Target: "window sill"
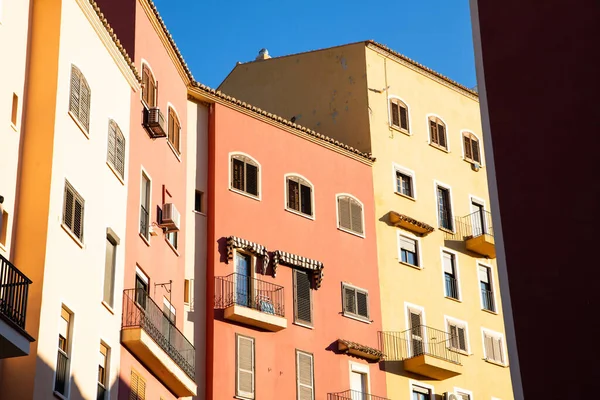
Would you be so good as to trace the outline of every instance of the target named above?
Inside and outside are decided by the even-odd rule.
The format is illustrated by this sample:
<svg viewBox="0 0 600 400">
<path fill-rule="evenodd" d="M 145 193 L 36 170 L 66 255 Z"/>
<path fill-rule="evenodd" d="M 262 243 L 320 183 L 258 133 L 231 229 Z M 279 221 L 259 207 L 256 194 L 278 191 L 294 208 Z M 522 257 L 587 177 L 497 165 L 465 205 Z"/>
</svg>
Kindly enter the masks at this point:
<svg viewBox="0 0 600 400">
<path fill-rule="evenodd" d="M 113 309 L 109 304 L 104 301 L 101 302 L 101 303 L 110 313 L 114 315 L 115 314 Z"/>
<path fill-rule="evenodd" d="M 308 215 L 303 213 L 296 210 L 290 209 L 286 207 L 285 210 L 286 211 L 293 214 L 303 217 L 307 219 L 312 220 L 314 221 L 315 219 L 314 215 Z"/>
<path fill-rule="evenodd" d="M 7 248 L 6 250 L 5 244 L 1 243 L 0 244 L 0 251 L 6 252 L 7 254 Z"/>
<path fill-rule="evenodd" d="M 498 315 L 498 312 L 496 311 L 494 311 L 482 308 L 482 312 L 483 311 L 490 314 L 494 315 Z"/>
<path fill-rule="evenodd" d="M 342 313 L 343 316 L 350 319 L 356 320 L 363 323 L 368 324 L 370 324 L 374 321 L 357 316 L 347 313 Z"/>
<path fill-rule="evenodd" d="M 509 366 L 507 365 L 490 359 L 484 358 L 483 360 L 488 363 L 501 367 L 506 368 Z"/>
<path fill-rule="evenodd" d="M 71 231 L 64 223 L 61 223 L 61 227 L 78 246 L 83 249 L 84 247 L 84 245 Z"/>
<path fill-rule="evenodd" d="M 68 400 L 68 398 L 56 391 L 53 391 L 53 395 L 59 399 L 64 400 Z"/>
<path fill-rule="evenodd" d="M 342 227 L 337 226 L 339 227 L 337 229 L 339 230 L 350 234 L 364 239 L 366 235 L 358 233 Z"/>
<path fill-rule="evenodd" d="M 453 235 L 456 233 L 453 230 L 441 227 L 438 227 L 439 230 Z"/>
<path fill-rule="evenodd" d="M 483 168 L 484 167 L 482 163 L 481 162 L 477 162 L 471 159 L 467 158 L 463 156 L 463 160 L 468 163 L 468 164 L 473 165 L 476 163 L 480 164 L 479 165 L 479 168 Z"/>
<path fill-rule="evenodd" d="M 90 139 L 88 131 L 85 128 L 74 114 L 70 111 L 68 113 L 69 115 L 78 127 L 88 140 Z"/>
<path fill-rule="evenodd" d="M 412 136 L 412 134 L 407 130 L 397 126 L 390 124 L 390 128 L 396 131 L 404 134 L 408 136 Z"/>
<path fill-rule="evenodd" d="M 462 300 L 461 299 L 457 299 L 449 296 L 445 296 L 446 299 L 451 300 L 458 303 L 462 303 Z"/>
<path fill-rule="evenodd" d="M 107 161 L 106 164 L 113 173 L 115 176 L 124 187 L 125 183 L 124 180 L 112 165 Z"/>
<path fill-rule="evenodd" d="M 256 398 L 254 397 L 255 398 L 246 397 L 236 395 L 232 397 L 235 399 L 244 400 L 251 400 Z"/>
<path fill-rule="evenodd" d="M 472 355 L 472 354 L 467 351 L 450 347 L 447 348 L 452 351 L 468 357 Z"/>
<path fill-rule="evenodd" d="M 315 327 L 298 321 L 294 321 L 293 324 L 301 327 L 313 330 L 314 328 Z"/>
<path fill-rule="evenodd" d="M 401 261 L 399 261 L 400 264 L 413 268 L 417 270 L 423 270 L 423 268 L 417 265 L 415 265 Z"/>
<path fill-rule="evenodd" d="M 165 241 L 167 244 L 175 254 L 178 258 L 180 255 L 180 253 L 178 251 L 167 238 L 166 234 L 165 236 Z"/>
<path fill-rule="evenodd" d="M 436 144 L 430 142 L 429 145 L 434 148 L 446 153 L 450 153 L 450 151 L 446 148 Z"/>
<path fill-rule="evenodd" d="M 18 132 L 18 130 L 17 126 L 13 123 L 11 121 L 10 127 L 16 132 Z"/>
<path fill-rule="evenodd" d="M 167 139 L 167 143 L 169 147 L 179 162 L 181 162 L 181 153 L 177 150 L 175 148 L 171 142 Z"/>
<path fill-rule="evenodd" d="M 394 193 L 399 196 L 416 202 L 416 199 L 412 197 L 396 191 Z"/>
<path fill-rule="evenodd" d="M 149 239 L 148 239 L 141 233 L 139 233 L 139 236 L 148 247 L 150 247 L 150 244 Z"/>
<path fill-rule="evenodd" d="M 200 211 L 192 210 L 193 213 L 198 215 L 206 217 L 208 215 L 205 213 Z"/>
<path fill-rule="evenodd" d="M 252 199 L 256 201 L 261 201 L 261 199 L 259 196 L 255 196 L 243 191 L 229 187 L 229 189 L 230 191 L 244 196 Z"/>
</svg>

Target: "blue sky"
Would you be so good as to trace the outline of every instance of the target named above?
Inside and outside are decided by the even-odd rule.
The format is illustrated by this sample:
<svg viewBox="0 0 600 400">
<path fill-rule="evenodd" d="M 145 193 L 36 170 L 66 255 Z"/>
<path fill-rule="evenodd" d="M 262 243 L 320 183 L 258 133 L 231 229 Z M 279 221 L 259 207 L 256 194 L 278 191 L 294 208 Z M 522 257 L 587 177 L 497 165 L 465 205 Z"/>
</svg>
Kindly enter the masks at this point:
<svg viewBox="0 0 600 400">
<path fill-rule="evenodd" d="M 154 0 L 160 12 L 190 68 L 196 80 L 214 88 L 218 86 L 238 61 L 249 61 L 254 59 L 262 47 L 267 48 L 272 57 L 323 48 L 370 39 L 377 41 L 469 87 L 475 86 L 476 82 L 468 0 L 402 0 L 373 2 L 352 0 L 339 1 L 335 0 L 324 1 L 308 0 L 293 2 L 285 0 L 275 1 Z"/>
</svg>

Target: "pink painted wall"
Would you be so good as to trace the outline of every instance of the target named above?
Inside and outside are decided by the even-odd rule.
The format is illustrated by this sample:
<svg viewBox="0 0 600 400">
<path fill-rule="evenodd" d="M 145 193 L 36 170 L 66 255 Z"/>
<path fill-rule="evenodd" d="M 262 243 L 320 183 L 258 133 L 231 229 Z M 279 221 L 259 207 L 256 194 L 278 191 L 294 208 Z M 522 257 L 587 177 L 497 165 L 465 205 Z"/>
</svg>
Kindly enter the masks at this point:
<svg viewBox="0 0 600 400">
<path fill-rule="evenodd" d="M 234 263 L 225 263 L 224 245 L 219 248 L 218 241 L 233 235 L 264 245 L 270 251 L 281 250 L 322 261 L 325 266 L 322 287 L 313 292 L 313 308 L 314 330 L 293 324 L 292 268 L 280 265 L 276 276 L 256 274 L 256 278 L 285 287 L 285 313 L 289 327 L 279 332 L 267 332 L 219 319 L 209 320 L 207 329 L 214 329 L 207 337 L 215 343 L 207 343 L 208 354 L 207 399 L 231 399 L 235 393 L 235 333 L 255 338 L 256 364 L 256 397 L 262 400 L 296 398 L 295 348 L 315 354 L 315 399 L 325 399 L 327 393 L 349 390 L 349 360 L 367 365 L 366 361 L 343 354 L 336 354 L 328 349 L 339 337 L 377 348 L 377 331 L 381 329 L 374 217 L 374 206 L 371 167 L 348 157 L 223 106 L 217 104 L 213 106 L 209 161 L 214 167 L 210 190 L 209 255 L 207 289 L 207 312 L 209 316 L 220 315 L 214 308 L 214 276 L 226 276 L 234 271 Z M 236 151 L 248 153 L 261 164 L 262 200 L 258 201 L 229 190 L 229 153 Z M 284 177 L 285 173 L 298 173 L 314 184 L 314 221 L 284 210 Z M 336 229 L 336 193 L 351 193 L 364 204 L 366 238 L 362 238 Z M 368 324 L 342 316 L 341 281 L 347 282 L 368 290 L 371 319 L 375 322 Z M 385 396 L 385 377 L 376 362 L 370 365 L 370 387 L 373 394 Z"/>
</svg>

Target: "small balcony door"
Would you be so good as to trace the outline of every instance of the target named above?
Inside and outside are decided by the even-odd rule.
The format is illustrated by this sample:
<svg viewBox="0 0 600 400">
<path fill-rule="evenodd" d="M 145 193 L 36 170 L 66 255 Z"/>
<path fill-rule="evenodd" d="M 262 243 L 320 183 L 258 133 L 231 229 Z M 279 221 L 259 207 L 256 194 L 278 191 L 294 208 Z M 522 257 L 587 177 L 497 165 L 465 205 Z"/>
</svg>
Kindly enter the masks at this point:
<svg viewBox="0 0 600 400">
<path fill-rule="evenodd" d="M 367 375 L 363 373 L 352 371 L 350 379 L 351 396 L 351 400 L 366 400 L 368 391 L 367 384 Z"/>
<path fill-rule="evenodd" d="M 135 301 L 142 309 L 146 310 L 146 304 L 148 292 L 148 278 L 144 275 L 138 273 L 136 274 L 135 289 Z"/>
<path fill-rule="evenodd" d="M 409 310 L 410 324 L 410 339 L 412 351 L 412 356 L 415 357 L 423 354 L 424 348 L 424 331 L 422 323 L 422 315 L 420 311 L 411 309 Z"/>
<path fill-rule="evenodd" d="M 477 202 L 472 200 L 471 204 L 472 232 L 473 237 L 481 236 L 485 231 L 484 206 Z"/>
<path fill-rule="evenodd" d="M 248 307 L 251 307 L 251 268 L 252 264 L 250 255 L 238 253 L 236 255 L 236 293 L 236 304 Z"/>
</svg>

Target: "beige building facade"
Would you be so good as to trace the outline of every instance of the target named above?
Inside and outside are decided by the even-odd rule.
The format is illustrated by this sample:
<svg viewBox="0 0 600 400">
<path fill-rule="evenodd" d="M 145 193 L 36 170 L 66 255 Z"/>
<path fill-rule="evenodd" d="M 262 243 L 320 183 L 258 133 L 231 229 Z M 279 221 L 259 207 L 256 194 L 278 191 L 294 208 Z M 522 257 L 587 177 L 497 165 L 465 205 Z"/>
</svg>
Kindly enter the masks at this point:
<svg viewBox="0 0 600 400">
<path fill-rule="evenodd" d="M 512 399 L 512 393 L 497 273 L 478 98 L 477 93 L 375 42 L 361 42 L 328 49 L 238 64 L 219 88 L 223 92 L 372 154 L 377 159 L 373 167 L 379 271 L 383 331 L 379 335 L 380 347 L 386 356 L 381 366 L 386 370 L 388 399 L 433 399 L 435 394 L 460 399 Z"/>
</svg>

